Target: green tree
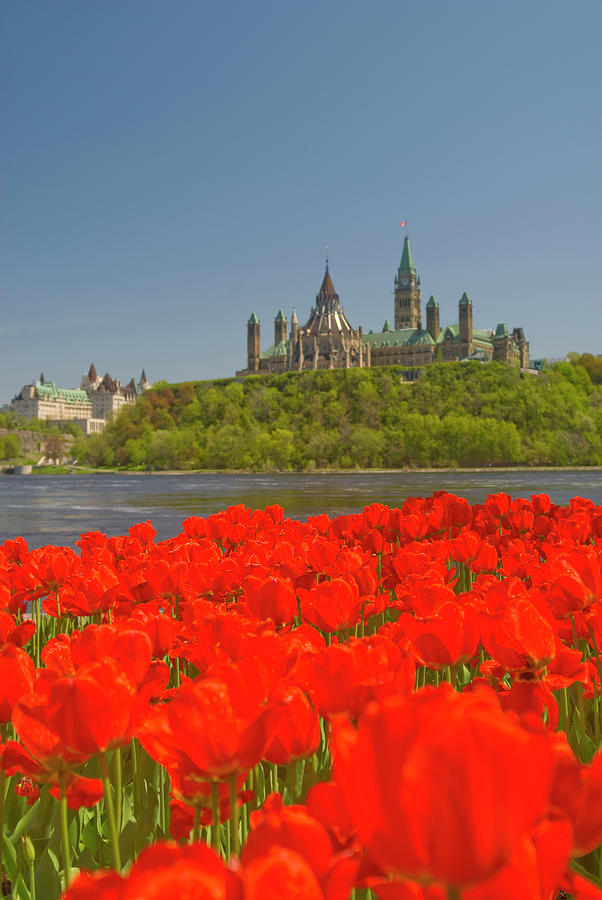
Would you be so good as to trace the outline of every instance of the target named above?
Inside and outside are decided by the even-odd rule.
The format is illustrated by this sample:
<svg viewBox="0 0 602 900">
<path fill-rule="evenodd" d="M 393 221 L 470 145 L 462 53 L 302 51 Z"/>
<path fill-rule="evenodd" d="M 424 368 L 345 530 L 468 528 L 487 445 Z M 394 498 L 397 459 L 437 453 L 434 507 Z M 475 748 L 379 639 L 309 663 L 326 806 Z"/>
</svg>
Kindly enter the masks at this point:
<svg viewBox="0 0 602 900">
<path fill-rule="evenodd" d="M 8 434 L 1 438 L 0 439 L 0 448 L 1 458 L 4 460 L 14 460 L 20 457 L 21 451 L 21 441 L 17 434 Z"/>
</svg>

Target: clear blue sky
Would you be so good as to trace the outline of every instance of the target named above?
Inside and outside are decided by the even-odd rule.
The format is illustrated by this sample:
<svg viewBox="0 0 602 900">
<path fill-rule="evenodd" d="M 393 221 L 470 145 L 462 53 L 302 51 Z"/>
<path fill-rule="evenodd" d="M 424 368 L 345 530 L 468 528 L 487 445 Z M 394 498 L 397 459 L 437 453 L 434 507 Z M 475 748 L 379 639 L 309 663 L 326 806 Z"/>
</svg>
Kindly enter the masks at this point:
<svg viewBox="0 0 602 900">
<path fill-rule="evenodd" d="M 422 280 L 423 300 L 436 293 L 443 323 L 457 321 L 457 302 L 465 289 L 473 301 L 476 327 L 523 326 L 534 357 L 564 355 L 568 350 L 602 352 L 600 110 L 602 5 L 599 1 L 513 0 L 238 0 L 3 0 L 0 9 L 1 216 L 0 403 L 41 373 L 65 387 L 76 385 L 91 363 L 125 382 L 145 368 L 150 379 L 174 381 L 229 376 L 246 362 L 246 322 L 252 310 L 261 318 L 263 348 L 272 342 L 274 313 L 295 307 L 304 322 L 323 276 L 324 245 L 329 244 L 332 279 L 352 324 L 377 331 L 392 314 L 393 280 L 404 236 L 398 221 L 407 218 L 414 259 Z"/>
</svg>

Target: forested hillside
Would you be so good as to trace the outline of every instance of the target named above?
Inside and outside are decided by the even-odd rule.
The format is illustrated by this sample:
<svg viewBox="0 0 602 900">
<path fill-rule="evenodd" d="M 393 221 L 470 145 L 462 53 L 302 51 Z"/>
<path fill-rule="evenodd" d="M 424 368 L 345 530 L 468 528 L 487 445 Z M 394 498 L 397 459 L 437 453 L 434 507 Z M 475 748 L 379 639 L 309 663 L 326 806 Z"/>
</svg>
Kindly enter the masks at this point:
<svg viewBox="0 0 602 900">
<path fill-rule="evenodd" d="M 400 367 L 338 370 L 258 376 L 245 379 L 157 385 L 142 396 L 135 407 L 126 407 L 103 435 L 79 441 L 75 449 L 81 461 L 93 465 L 187 469 L 207 468 L 249 470 L 419 466 L 584 465 L 602 464 L 602 388 L 593 384 L 584 366 L 562 363 L 540 375 L 528 375 L 500 363 L 440 363 L 425 368 L 417 382 L 405 383 Z"/>
</svg>

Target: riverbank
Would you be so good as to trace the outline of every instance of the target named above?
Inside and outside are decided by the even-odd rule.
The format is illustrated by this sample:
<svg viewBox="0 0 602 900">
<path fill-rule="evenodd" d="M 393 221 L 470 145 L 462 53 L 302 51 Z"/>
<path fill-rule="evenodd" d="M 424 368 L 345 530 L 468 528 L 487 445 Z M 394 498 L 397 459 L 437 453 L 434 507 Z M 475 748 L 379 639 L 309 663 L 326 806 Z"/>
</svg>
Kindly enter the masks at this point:
<svg viewBox="0 0 602 900">
<path fill-rule="evenodd" d="M 416 474 L 482 473 L 529 472 L 602 472 L 602 466 L 499 466 L 455 467 L 348 468 L 317 468 L 310 471 L 302 470 L 283 470 L 273 469 L 261 471 L 234 469 L 158 469 L 98 468 L 63 465 L 54 467 L 50 466 L 36 467 L 32 469 L 31 475 L 101 475 L 114 474 L 130 476 L 177 476 L 232 475 L 241 476 L 274 475 L 285 478 L 290 476 L 309 475 L 325 475 Z M 11 474 L 6 469 L 0 470 L 0 474 Z"/>
</svg>

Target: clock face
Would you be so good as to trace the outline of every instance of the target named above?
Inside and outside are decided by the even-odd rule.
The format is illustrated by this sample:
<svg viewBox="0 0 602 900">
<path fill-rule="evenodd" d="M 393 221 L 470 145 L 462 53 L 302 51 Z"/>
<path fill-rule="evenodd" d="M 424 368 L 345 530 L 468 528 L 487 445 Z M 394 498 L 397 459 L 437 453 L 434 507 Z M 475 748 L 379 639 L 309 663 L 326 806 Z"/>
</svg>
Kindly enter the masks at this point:
<svg viewBox="0 0 602 900">
<path fill-rule="evenodd" d="M 408 279 L 406 278 L 405 278 L 401 280 L 401 284 L 403 287 L 407 287 L 409 283 Z"/>
</svg>

